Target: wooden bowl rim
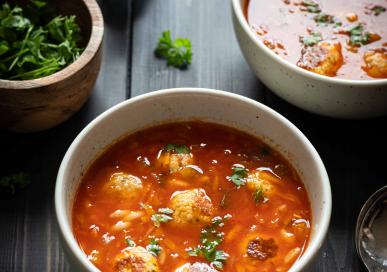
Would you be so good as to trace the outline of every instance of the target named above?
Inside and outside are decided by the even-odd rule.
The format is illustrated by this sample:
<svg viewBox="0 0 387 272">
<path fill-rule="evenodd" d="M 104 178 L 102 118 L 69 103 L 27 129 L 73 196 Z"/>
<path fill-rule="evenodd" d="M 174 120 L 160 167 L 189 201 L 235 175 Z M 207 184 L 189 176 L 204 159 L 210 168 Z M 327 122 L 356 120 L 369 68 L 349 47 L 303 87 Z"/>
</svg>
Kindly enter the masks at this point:
<svg viewBox="0 0 387 272">
<path fill-rule="evenodd" d="M 99 49 L 102 42 L 104 29 L 103 15 L 96 0 L 82 0 L 86 7 L 91 19 L 91 31 L 89 40 L 86 47 L 77 60 L 64 68 L 48 76 L 29 80 L 8 80 L 0 79 L 0 91 L 3 89 L 18 90 L 22 91 L 23 90 L 37 88 L 53 84 L 67 79 L 87 65 L 94 57 Z"/>
</svg>

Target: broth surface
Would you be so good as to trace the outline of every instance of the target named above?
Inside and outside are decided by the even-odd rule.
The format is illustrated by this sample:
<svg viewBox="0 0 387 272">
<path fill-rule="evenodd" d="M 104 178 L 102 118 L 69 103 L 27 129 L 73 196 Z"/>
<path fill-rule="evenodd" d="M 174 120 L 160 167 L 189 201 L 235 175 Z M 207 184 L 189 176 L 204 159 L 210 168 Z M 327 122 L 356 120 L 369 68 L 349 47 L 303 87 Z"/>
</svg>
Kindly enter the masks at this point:
<svg viewBox="0 0 387 272">
<path fill-rule="evenodd" d="M 282 156 L 258 139 L 237 130 L 223 126 L 199 122 L 186 122 L 162 125 L 137 132 L 112 145 L 89 168 L 80 184 L 73 207 L 73 228 L 77 241 L 90 260 L 102 271 L 218 271 L 192 268 L 186 268 L 195 262 L 208 264 L 208 268 L 217 268 L 217 263 L 199 254 L 190 257 L 188 253 L 202 244 L 201 233 L 205 230 L 215 231 L 219 244 L 214 249 L 225 252 L 226 260 L 219 260 L 225 271 L 286 271 L 302 254 L 307 246 L 311 229 L 311 210 L 306 191 L 297 173 Z M 123 258 L 123 252 L 136 246 L 148 249 L 153 240 L 162 249 L 155 254 L 159 270 L 145 266 L 124 270 L 123 266 L 134 260 Z M 155 214 L 169 216 L 171 220 L 155 222 Z M 129 180 L 133 181 L 128 192 L 119 187 Z M 120 179 L 120 183 L 111 184 L 124 174 L 132 179 Z M 176 167 L 172 158 L 180 158 Z M 190 203 L 193 194 L 197 198 Z"/>
<path fill-rule="evenodd" d="M 271 1 L 255 0 L 249 0 L 246 6 L 246 16 L 249 24 L 254 33 L 270 48 L 277 54 L 286 60 L 303 68 L 325 75 L 348 79 L 362 79 L 387 78 L 387 0 L 364 1 L 352 0 L 275 0 Z M 303 44 L 303 37 L 312 37 L 314 32 L 320 35 L 322 41 L 332 42 L 338 47 L 332 48 L 332 52 L 336 52 L 340 46 L 342 59 L 332 54 L 332 58 L 337 57 L 335 61 L 333 60 L 322 69 L 309 66 L 320 66 L 323 58 L 321 50 L 313 50 L 314 57 L 304 57 L 302 62 L 303 48 L 311 47 Z M 352 35 L 353 38 L 362 36 L 369 39 L 356 44 L 351 43 L 351 35 L 347 31 L 361 25 L 363 30 L 360 36 Z M 306 59 L 312 59 L 314 64 L 305 65 Z M 356 30 L 351 32 L 356 35 Z"/>
</svg>

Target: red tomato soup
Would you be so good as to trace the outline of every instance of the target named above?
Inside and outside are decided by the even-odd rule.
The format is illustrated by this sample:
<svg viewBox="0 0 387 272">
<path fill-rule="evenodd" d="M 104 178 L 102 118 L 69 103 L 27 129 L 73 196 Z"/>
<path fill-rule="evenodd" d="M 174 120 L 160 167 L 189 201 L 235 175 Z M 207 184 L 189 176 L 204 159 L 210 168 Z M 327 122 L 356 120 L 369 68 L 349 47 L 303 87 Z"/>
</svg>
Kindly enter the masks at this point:
<svg viewBox="0 0 387 272">
<path fill-rule="evenodd" d="M 93 163 L 84 176 L 76 195 L 73 210 L 73 228 L 77 241 L 90 260 L 102 271 L 130 271 L 139 272 L 174 271 L 178 272 L 223 271 L 287 271 L 306 249 L 310 235 L 312 215 L 306 190 L 295 170 L 280 154 L 258 139 L 237 130 L 216 124 L 197 122 L 182 122 L 153 127 L 133 134 L 114 144 Z"/>
<path fill-rule="evenodd" d="M 248 0 L 246 7 L 246 16 L 249 24 L 254 33 L 260 38 L 267 47 L 286 60 L 304 69 L 323 75 L 348 79 L 364 79 L 387 78 L 387 0 L 364 1 L 354 0 L 274 0 L 270 1 L 256 0 Z"/>
</svg>

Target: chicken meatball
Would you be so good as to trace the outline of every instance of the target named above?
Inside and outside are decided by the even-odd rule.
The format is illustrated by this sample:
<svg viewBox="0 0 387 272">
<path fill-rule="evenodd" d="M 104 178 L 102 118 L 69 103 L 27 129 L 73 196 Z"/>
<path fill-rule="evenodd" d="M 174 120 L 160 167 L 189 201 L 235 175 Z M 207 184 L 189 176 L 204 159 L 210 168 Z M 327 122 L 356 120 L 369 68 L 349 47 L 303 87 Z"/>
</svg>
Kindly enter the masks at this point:
<svg viewBox="0 0 387 272">
<path fill-rule="evenodd" d="M 110 177 L 109 181 L 105 184 L 104 188 L 107 193 L 116 195 L 122 198 L 129 199 L 134 199 L 137 197 L 143 186 L 142 185 L 141 179 L 135 176 L 119 172 L 120 173 L 115 173 Z"/>
<path fill-rule="evenodd" d="M 329 76 L 335 76 L 340 67 L 343 65 L 343 59 L 341 45 L 338 41 L 320 41 L 319 43 L 313 46 L 304 47 L 301 53 L 301 57 L 297 64 L 300 67 L 318 74 Z"/>
<path fill-rule="evenodd" d="M 203 224 L 210 223 L 212 217 L 214 213 L 214 208 L 211 200 L 203 189 L 191 189 L 193 190 L 178 191 L 173 194 L 171 198 L 170 204 L 170 208 L 174 210 L 173 217 L 173 222 L 177 224 Z"/>
<path fill-rule="evenodd" d="M 248 189 L 252 191 L 261 190 L 265 195 L 269 195 L 273 193 L 274 191 L 274 187 L 272 183 L 279 179 L 278 178 L 271 174 L 265 171 L 260 171 L 256 170 L 254 171 L 250 171 L 246 179 L 246 185 Z"/>
<path fill-rule="evenodd" d="M 362 67 L 365 72 L 371 77 L 378 78 L 387 78 L 387 50 L 385 49 L 377 49 L 375 50 L 369 51 L 365 53 L 363 58 L 365 63 L 366 64 Z"/>
<path fill-rule="evenodd" d="M 193 264 L 187 263 L 180 267 L 175 270 L 175 272 L 218 272 L 218 271 L 207 264 L 205 263 L 199 263 L 197 262 Z"/>
<path fill-rule="evenodd" d="M 161 163 L 162 167 L 168 169 L 170 173 L 178 172 L 178 171 L 182 170 L 188 165 L 193 164 L 193 157 L 191 153 L 187 154 L 179 154 L 168 152 L 163 152 L 159 158 L 159 162 Z"/>
<path fill-rule="evenodd" d="M 156 257 L 142 247 L 137 246 L 135 247 L 129 247 L 123 250 L 116 258 L 115 267 L 115 271 L 120 272 L 156 272 L 160 271 Z"/>
</svg>

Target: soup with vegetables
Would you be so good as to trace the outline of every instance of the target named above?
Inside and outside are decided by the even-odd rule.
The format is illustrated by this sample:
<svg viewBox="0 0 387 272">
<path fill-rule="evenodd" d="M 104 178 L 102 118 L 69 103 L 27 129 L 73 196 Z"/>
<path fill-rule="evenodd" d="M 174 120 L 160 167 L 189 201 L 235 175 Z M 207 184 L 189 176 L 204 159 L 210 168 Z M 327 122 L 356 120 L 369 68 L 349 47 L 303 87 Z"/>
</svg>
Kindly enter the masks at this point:
<svg viewBox="0 0 387 272">
<path fill-rule="evenodd" d="M 263 42 L 269 48 L 281 57 L 302 68 L 322 75 L 350 79 L 366 79 L 387 78 L 387 0 L 364 1 L 352 0 L 275 0 L 271 1 L 255 0 L 248 0 L 246 7 L 246 17 L 252 30 Z"/>
<path fill-rule="evenodd" d="M 78 243 L 90 261 L 103 271 L 140 272 L 175 271 L 180 272 L 250 271 L 287 271 L 306 249 L 311 231 L 312 216 L 307 193 L 297 173 L 280 154 L 258 139 L 237 130 L 216 124 L 197 122 L 184 122 L 161 125 L 137 132 L 114 144 L 95 161 L 86 172 L 76 195 L 73 210 L 73 229 Z"/>
</svg>

